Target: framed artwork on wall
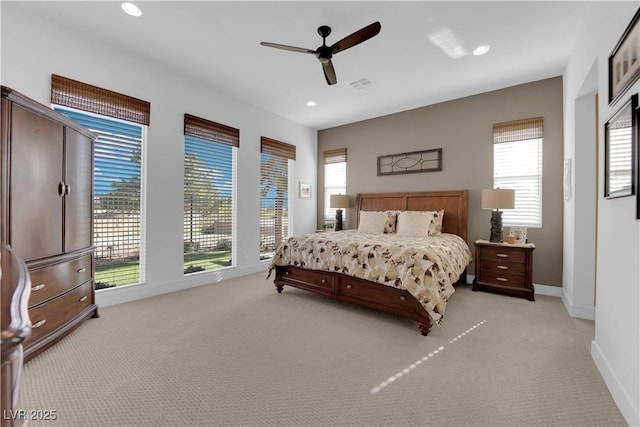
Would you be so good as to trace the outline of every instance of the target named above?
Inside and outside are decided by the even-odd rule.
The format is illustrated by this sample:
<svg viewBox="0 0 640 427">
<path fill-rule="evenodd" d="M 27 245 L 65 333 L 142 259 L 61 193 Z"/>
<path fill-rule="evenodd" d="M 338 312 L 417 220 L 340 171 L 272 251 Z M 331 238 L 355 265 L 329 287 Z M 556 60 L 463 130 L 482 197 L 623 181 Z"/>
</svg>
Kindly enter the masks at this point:
<svg viewBox="0 0 640 427">
<path fill-rule="evenodd" d="M 400 153 L 391 155 L 378 156 L 377 161 L 377 176 L 404 174 L 410 173 L 442 171 L 443 164 L 442 155 L 442 148 L 438 148 L 411 152 Z"/>
<path fill-rule="evenodd" d="M 634 195 L 635 186 L 635 156 L 638 127 L 637 122 L 638 95 L 634 94 L 629 101 L 622 106 L 609 120 L 605 125 L 605 146 L 604 161 L 605 165 L 604 178 L 604 196 L 609 199 Z"/>
<path fill-rule="evenodd" d="M 636 131 L 634 148 L 635 160 L 635 179 L 636 201 L 636 221 L 640 221 L 640 125 L 637 124 L 640 123 L 640 105 L 634 112 L 635 121 L 636 125 Z"/>
<path fill-rule="evenodd" d="M 609 103 L 610 105 L 617 101 L 640 77 L 640 8 L 638 10 L 625 30 L 609 57 Z"/>
<path fill-rule="evenodd" d="M 303 199 L 307 199 L 311 198 L 311 185 L 307 183 L 300 182 L 299 185 L 299 198 Z"/>
</svg>

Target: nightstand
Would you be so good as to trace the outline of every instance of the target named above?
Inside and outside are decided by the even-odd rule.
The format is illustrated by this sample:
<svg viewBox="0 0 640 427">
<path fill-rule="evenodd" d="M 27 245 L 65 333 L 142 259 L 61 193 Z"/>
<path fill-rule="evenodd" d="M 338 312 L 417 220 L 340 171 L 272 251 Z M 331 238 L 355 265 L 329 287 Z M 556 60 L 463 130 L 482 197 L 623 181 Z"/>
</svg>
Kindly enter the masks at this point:
<svg viewBox="0 0 640 427">
<path fill-rule="evenodd" d="M 534 244 L 530 243 L 524 244 L 515 244 L 495 243 L 484 240 L 476 240 L 475 245 L 475 276 L 472 287 L 473 291 L 489 291 L 524 297 L 534 302 L 534 287 L 532 281 L 532 271 Z"/>
</svg>

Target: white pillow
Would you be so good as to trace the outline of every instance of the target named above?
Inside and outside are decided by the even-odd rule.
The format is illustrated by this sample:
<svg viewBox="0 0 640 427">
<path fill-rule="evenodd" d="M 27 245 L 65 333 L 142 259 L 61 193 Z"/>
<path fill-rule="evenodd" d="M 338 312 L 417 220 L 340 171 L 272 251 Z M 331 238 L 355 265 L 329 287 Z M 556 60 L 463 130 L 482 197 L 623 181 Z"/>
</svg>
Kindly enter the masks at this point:
<svg viewBox="0 0 640 427">
<path fill-rule="evenodd" d="M 398 214 L 397 220 L 396 233 L 398 236 L 417 237 L 429 237 L 429 226 L 433 219 L 434 215 L 432 211 L 403 211 Z"/>
<path fill-rule="evenodd" d="M 388 220 L 388 216 L 386 212 L 368 211 L 360 211 L 360 216 L 358 228 L 358 232 L 372 234 L 383 234 Z"/>
</svg>

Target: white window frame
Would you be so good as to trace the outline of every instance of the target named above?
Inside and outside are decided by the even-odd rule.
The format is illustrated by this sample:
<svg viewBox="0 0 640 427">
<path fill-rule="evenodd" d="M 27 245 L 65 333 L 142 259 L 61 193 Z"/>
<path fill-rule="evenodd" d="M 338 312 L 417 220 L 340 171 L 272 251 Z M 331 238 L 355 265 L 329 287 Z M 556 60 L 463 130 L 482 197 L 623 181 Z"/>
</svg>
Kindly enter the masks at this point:
<svg viewBox="0 0 640 427">
<path fill-rule="evenodd" d="M 140 212 L 139 221 L 140 233 L 139 263 L 138 282 L 122 285 L 118 285 L 117 288 L 121 288 L 127 286 L 143 284 L 146 282 L 146 225 L 147 221 L 146 214 L 146 203 L 147 181 L 146 175 L 147 163 L 147 143 L 148 127 L 142 124 L 111 117 L 56 104 L 52 104 L 52 108 L 57 110 L 64 114 L 64 111 L 68 111 L 86 116 L 118 122 L 129 125 L 140 126 L 141 130 L 141 154 L 140 177 Z M 93 170 L 93 180 L 95 185 L 96 167 L 94 163 Z M 95 197 L 94 190 L 92 188 L 92 197 Z M 95 291 L 100 293 L 101 289 Z M 95 215 L 95 206 L 93 214 Z M 94 230 L 94 238 L 95 236 L 95 228 Z"/>
<path fill-rule="evenodd" d="M 503 225 L 536 228 L 542 228 L 543 149 L 542 118 L 536 118 L 494 125 L 494 144 L 493 149 L 494 169 L 493 182 L 494 188 L 515 189 L 515 209 L 507 209 L 503 211 Z M 501 135 L 497 136 L 496 127 L 502 126 L 507 128 L 512 124 L 513 128 L 502 131 Z"/>
</svg>

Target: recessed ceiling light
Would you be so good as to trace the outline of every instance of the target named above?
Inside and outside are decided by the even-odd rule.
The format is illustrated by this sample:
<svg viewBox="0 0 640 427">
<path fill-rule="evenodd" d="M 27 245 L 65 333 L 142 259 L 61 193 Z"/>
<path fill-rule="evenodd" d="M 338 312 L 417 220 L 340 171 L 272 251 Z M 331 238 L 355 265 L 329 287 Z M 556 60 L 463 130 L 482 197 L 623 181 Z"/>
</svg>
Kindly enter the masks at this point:
<svg viewBox="0 0 640 427">
<path fill-rule="evenodd" d="M 313 107 L 317 105 L 316 101 L 309 101 L 305 104 L 308 105 L 306 106 Z"/>
<path fill-rule="evenodd" d="M 490 48 L 490 46 L 488 45 L 484 45 L 477 47 L 473 52 L 473 54 L 477 56 L 482 55 L 488 52 Z"/>
<path fill-rule="evenodd" d="M 134 4 L 129 2 L 123 2 L 121 5 L 122 9 L 128 14 L 135 17 L 138 17 L 142 15 L 142 13 L 141 9 Z"/>
</svg>

